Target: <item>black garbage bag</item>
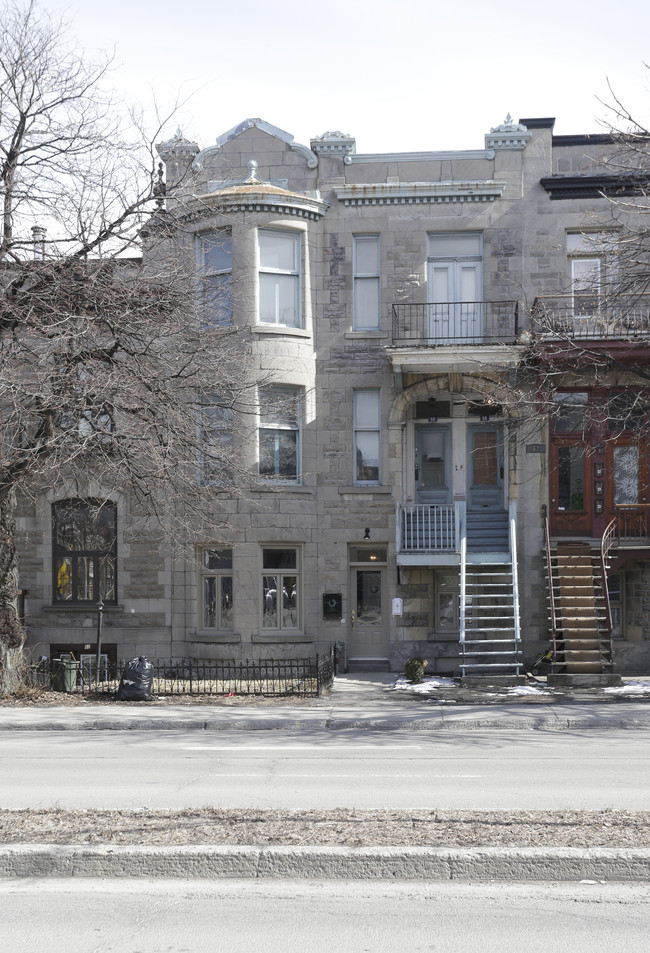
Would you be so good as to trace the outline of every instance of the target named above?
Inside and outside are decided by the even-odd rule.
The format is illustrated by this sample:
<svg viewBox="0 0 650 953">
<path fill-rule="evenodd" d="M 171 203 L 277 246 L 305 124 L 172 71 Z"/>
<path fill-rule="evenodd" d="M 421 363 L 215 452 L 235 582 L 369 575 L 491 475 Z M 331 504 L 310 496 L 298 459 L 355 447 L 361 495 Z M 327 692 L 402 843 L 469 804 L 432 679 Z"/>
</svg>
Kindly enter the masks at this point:
<svg viewBox="0 0 650 953">
<path fill-rule="evenodd" d="M 123 672 L 117 694 L 117 700 L 154 701 L 151 691 L 153 681 L 154 667 L 144 656 L 128 661 Z"/>
</svg>

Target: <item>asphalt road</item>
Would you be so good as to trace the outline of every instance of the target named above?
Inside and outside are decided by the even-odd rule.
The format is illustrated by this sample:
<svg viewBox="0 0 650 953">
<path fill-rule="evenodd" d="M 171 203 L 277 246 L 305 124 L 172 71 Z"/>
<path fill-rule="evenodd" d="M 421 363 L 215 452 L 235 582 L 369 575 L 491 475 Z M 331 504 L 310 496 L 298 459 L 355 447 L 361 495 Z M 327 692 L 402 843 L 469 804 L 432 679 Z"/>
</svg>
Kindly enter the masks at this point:
<svg viewBox="0 0 650 953">
<path fill-rule="evenodd" d="M 76 879 L 65 881 L 0 881 L 0 918 L 4 948 L 14 953 L 33 953 L 34 949 L 55 953 L 181 953 L 221 950 L 238 953 L 259 949 L 269 953 L 392 953 L 396 951 L 448 953 L 583 953 L 625 953 L 646 949 L 650 926 L 650 896 L 646 885 L 578 884 L 510 885 L 310 882 L 202 881 L 93 881 Z"/>
<path fill-rule="evenodd" d="M 4 808 L 167 808 L 202 807 L 311 809 L 339 807 L 401 809 L 611 809 L 648 810 L 650 785 L 650 748 L 646 732 L 616 731 L 513 732 L 499 731 L 314 731 L 294 729 L 261 732 L 147 731 L 0 732 L 0 805 Z"/>
</svg>

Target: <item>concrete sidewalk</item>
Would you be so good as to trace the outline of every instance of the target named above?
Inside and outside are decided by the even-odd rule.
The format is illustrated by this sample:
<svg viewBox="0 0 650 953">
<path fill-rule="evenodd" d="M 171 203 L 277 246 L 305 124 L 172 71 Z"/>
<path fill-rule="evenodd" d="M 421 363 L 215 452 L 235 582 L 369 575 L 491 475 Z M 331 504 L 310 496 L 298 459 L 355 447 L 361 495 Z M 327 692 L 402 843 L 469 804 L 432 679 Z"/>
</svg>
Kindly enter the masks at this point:
<svg viewBox="0 0 650 953">
<path fill-rule="evenodd" d="M 395 690 L 396 675 L 376 673 L 337 676 L 331 691 L 320 698 L 258 699 L 245 700 L 225 698 L 208 705 L 201 699 L 176 704 L 167 700 L 140 703 L 111 701 L 97 703 L 92 701 L 48 707 L 0 705 L 0 730 L 168 730 L 191 729 L 209 731 L 295 729 L 330 730 L 362 729 L 375 730 L 471 730 L 486 729 L 517 730 L 650 729 L 650 680 L 629 679 L 624 690 L 590 689 L 551 692 L 542 681 L 518 690 L 487 686 L 479 691 L 447 683 L 424 694 L 425 685 L 406 690 Z"/>
</svg>

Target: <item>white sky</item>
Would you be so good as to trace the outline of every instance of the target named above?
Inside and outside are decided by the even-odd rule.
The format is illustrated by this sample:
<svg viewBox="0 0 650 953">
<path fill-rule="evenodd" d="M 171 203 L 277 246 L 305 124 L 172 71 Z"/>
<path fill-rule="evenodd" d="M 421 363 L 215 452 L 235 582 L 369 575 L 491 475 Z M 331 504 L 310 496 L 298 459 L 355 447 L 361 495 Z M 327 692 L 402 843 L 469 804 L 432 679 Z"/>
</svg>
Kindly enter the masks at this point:
<svg viewBox="0 0 650 953">
<path fill-rule="evenodd" d="M 115 86 L 131 101 L 150 101 L 153 93 L 163 107 L 194 92 L 191 102 L 180 110 L 166 131 L 171 135 L 178 127 L 203 147 L 245 118 L 259 117 L 291 133 L 300 144 L 328 130 L 340 130 L 356 137 L 358 152 L 483 148 L 483 136 L 510 112 L 514 118 L 555 116 L 557 134 L 602 131 L 609 114 L 598 98 L 611 102 L 607 79 L 620 99 L 648 125 L 650 116 L 650 54 L 650 3 L 646 0 L 545 0 L 544 4 L 515 0 L 329 0 L 156 0 L 40 0 L 41 8 L 68 16 L 80 45 L 88 50 L 116 48 Z"/>
</svg>

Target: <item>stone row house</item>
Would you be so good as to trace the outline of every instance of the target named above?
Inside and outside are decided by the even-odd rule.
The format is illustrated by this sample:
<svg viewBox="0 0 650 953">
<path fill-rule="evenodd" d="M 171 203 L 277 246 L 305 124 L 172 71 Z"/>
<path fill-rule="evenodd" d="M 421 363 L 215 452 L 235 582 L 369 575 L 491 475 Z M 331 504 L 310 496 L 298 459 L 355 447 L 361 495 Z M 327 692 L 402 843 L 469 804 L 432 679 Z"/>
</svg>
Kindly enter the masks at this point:
<svg viewBox="0 0 650 953">
<path fill-rule="evenodd" d="M 195 248 L 198 279 L 213 288 L 232 289 L 232 301 L 218 319 L 247 325 L 253 334 L 252 370 L 266 377 L 258 393 L 257 432 L 248 449 L 259 482 L 230 512 L 227 533 L 218 520 L 197 532 L 195 551 L 182 559 L 122 533 L 128 491 L 103 506 L 100 517 L 63 487 L 43 494 L 19 522 L 30 549 L 21 576 L 30 643 L 47 654 L 92 651 L 99 583 L 105 604 L 104 646 L 108 655 L 221 659 L 309 657 L 335 643 L 341 667 L 400 670 L 412 655 L 428 659 L 430 673 L 520 673 L 553 642 L 556 670 L 641 673 L 650 661 L 650 548 L 647 519 L 647 434 L 644 386 L 631 365 L 650 367 L 650 323 L 644 297 L 607 294 L 615 273 L 617 224 L 612 224 L 612 195 L 635 195 L 639 177 L 612 171 L 607 162 L 616 145 L 607 135 L 554 136 L 552 118 L 509 120 L 486 134 L 483 149 L 361 155 L 352 137 L 332 131 L 304 145 L 261 119 L 246 120 L 203 149 L 179 135 L 159 147 L 170 196 L 167 214 L 183 214 Z M 60 529 L 72 507 L 78 519 L 97 520 L 91 551 Z"/>
</svg>

